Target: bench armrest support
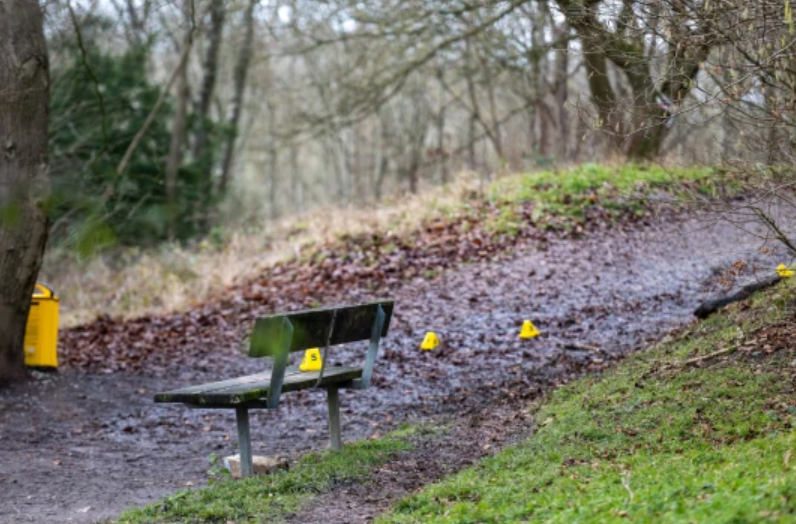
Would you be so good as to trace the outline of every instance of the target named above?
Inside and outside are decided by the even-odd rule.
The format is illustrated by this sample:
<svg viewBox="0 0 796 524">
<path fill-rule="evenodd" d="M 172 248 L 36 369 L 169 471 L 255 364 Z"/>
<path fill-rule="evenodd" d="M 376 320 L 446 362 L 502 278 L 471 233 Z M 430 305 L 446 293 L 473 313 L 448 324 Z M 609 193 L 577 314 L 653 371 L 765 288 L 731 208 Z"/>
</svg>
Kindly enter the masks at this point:
<svg viewBox="0 0 796 524">
<path fill-rule="evenodd" d="M 355 389 L 366 389 L 370 387 L 372 371 L 377 357 L 380 340 L 386 315 L 381 305 L 379 305 L 377 311 L 376 317 L 373 326 L 367 354 L 363 371 L 362 378 L 354 381 L 353 385 Z"/>
<path fill-rule="evenodd" d="M 283 325 L 281 326 L 277 351 L 274 352 L 274 360 L 270 383 L 270 387 L 267 400 L 269 409 L 276 409 L 279 405 L 284 378 L 293 335 L 293 328 L 292 324 L 287 318 L 283 318 Z"/>
</svg>

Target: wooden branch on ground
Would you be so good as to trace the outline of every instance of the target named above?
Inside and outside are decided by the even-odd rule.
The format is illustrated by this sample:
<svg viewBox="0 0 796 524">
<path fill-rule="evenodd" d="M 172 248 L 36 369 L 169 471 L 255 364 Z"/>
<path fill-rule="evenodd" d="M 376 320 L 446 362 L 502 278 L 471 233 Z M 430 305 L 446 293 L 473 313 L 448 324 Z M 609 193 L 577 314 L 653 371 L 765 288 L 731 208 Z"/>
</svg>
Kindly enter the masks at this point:
<svg viewBox="0 0 796 524">
<path fill-rule="evenodd" d="M 683 365 L 693 365 L 722 355 L 731 353 L 737 350 L 739 346 L 733 346 L 726 348 L 713 352 L 709 354 L 691 358 L 686 360 Z"/>
<path fill-rule="evenodd" d="M 754 293 L 777 284 L 781 279 L 777 274 L 754 282 L 743 287 L 737 292 L 721 298 L 708 300 L 702 303 L 693 313 L 698 318 L 703 319 L 722 308 L 734 302 L 745 300 Z"/>
<path fill-rule="evenodd" d="M 573 343 L 565 343 L 560 346 L 567 350 L 582 351 L 586 351 L 602 353 L 603 349 L 597 346 L 593 345 L 576 343 L 572 342 Z"/>
</svg>

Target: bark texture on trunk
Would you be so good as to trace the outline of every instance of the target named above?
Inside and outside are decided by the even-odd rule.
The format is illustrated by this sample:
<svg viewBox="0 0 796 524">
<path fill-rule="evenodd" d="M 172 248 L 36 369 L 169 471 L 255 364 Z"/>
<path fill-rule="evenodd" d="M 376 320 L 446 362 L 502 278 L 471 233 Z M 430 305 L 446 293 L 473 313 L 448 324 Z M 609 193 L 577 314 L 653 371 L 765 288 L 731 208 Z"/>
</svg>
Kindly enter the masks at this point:
<svg viewBox="0 0 796 524">
<path fill-rule="evenodd" d="M 440 106 L 436 116 L 437 132 L 437 148 L 436 155 L 439 160 L 440 182 L 443 185 L 447 185 L 449 180 L 449 173 L 447 159 L 447 154 L 445 148 L 445 136 L 446 114 L 446 108 L 444 99 L 440 99 Z"/>
<path fill-rule="evenodd" d="M 41 9 L 37 0 L 0 0 L 0 120 L 0 384 L 23 378 L 25 374 L 23 346 L 25 328 L 33 290 L 40 267 L 47 234 L 47 220 L 43 207 L 49 188 L 47 165 L 47 141 L 49 78 L 48 62 Z"/>
<path fill-rule="evenodd" d="M 194 27 L 192 21 L 191 6 L 190 2 L 185 2 L 183 6 L 186 23 L 188 24 L 180 51 L 181 59 L 175 72 L 176 76 L 176 97 L 175 110 L 172 125 L 170 145 L 165 172 L 165 187 L 169 218 L 168 229 L 169 240 L 174 240 L 177 235 L 177 223 L 179 216 L 178 180 L 180 167 L 182 166 L 184 147 L 187 136 L 187 122 L 188 102 L 190 95 L 190 89 L 187 76 L 188 61 L 193 45 Z"/>
<path fill-rule="evenodd" d="M 556 63 L 555 96 L 557 109 L 558 125 L 558 155 L 560 160 L 569 160 L 569 115 L 567 111 L 569 68 L 569 53 L 568 48 L 556 52 Z M 565 39 L 569 31 L 568 26 L 564 23 L 557 29 L 559 42 Z"/>
<path fill-rule="evenodd" d="M 209 117 L 210 107 L 218 76 L 218 61 L 226 15 L 226 10 L 223 0 L 212 0 L 209 8 L 210 16 L 210 23 L 207 34 L 207 47 L 202 65 L 203 76 L 199 92 L 199 96 L 196 106 L 196 115 L 199 120 L 199 124 L 194 143 L 193 152 L 194 160 L 208 155 L 208 138 L 206 121 Z"/>
<path fill-rule="evenodd" d="M 177 233 L 178 205 L 178 177 L 183 158 L 183 147 L 186 139 L 187 109 L 189 94 L 189 87 L 187 79 L 187 60 L 181 63 L 176 89 L 176 100 L 169 152 L 167 160 L 165 176 L 165 189 L 169 212 L 169 220 L 168 233 L 171 240 L 175 240 Z M 183 43 L 185 49 L 189 49 L 192 41 L 190 29 Z"/>
<path fill-rule="evenodd" d="M 259 0 L 249 0 L 244 16 L 245 35 L 238 57 L 234 72 L 234 90 L 232 104 L 232 113 L 229 120 L 230 134 L 224 154 L 221 177 L 219 184 L 219 193 L 224 193 L 230 183 L 239 125 L 249 67 L 251 60 L 254 35 L 254 10 Z"/>
</svg>

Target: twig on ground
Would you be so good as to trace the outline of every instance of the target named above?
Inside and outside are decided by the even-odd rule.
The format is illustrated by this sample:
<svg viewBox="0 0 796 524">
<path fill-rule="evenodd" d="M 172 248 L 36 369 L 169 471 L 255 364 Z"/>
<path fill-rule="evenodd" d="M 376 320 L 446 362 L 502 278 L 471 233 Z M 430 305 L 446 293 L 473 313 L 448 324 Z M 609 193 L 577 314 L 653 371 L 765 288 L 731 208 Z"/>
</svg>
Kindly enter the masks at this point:
<svg viewBox="0 0 796 524">
<path fill-rule="evenodd" d="M 739 346 L 733 346 L 726 348 L 722 349 L 709 354 L 691 358 L 684 361 L 684 365 L 691 365 L 699 363 L 722 355 L 731 353 L 737 350 Z"/>
<path fill-rule="evenodd" d="M 622 485 L 627 491 L 629 495 L 629 502 L 633 502 L 635 497 L 633 492 L 630 487 L 630 475 L 632 475 L 628 472 L 623 475 L 621 481 Z"/>
</svg>

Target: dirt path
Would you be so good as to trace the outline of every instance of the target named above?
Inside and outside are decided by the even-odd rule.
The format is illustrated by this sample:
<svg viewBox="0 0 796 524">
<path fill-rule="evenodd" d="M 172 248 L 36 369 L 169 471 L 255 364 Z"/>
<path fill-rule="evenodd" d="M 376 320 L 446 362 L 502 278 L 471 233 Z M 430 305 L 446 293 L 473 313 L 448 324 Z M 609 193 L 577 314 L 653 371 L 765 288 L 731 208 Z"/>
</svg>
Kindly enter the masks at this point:
<svg viewBox="0 0 796 524">
<path fill-rule="evenodd" d="M 659 336 L 664 331 L 690 320 L 690 313 L 705 295 L 705 284 L 716 271 L 735 259 L 758 260 L 756 245 L 728 226 L 668 221 L 638 231 L 594 233 L 584 240 L 551 242 L 544 252 L 529 246 L 506 260 L 469 265 L 432 280 L 414 279 L 391 293 L 397 300 L 394 328 L 384 344 L 372 391 L 346 392 L 341 396 L 345 439 L 352 440 L 379 434 L 403 421 L 453 420 L 451 433 L 464 443 L 454 459 L 438 451 L 446 446 L 444 437 L 420 446 L 417 456 L 402 456 L 403 465 L 423 463 L 420 474 L 396 476 L 387 469 L 376 474 L 371 503 L 362 504 L 362 490 L 346 485 L 328 499 L 334 503 L 320 522 L 347 521 L 354 514 L 366 519 L 396 497 L 480 457 L 486 430 L 497 447 L 508 438 L 518 438 L 530 432 L 530 423 L 495 405 L 517 405 L 562 381 L 604 366 L 606 362 Z M 197 486 L 204 484 L 209 453 L 231 454 L 235 439 L 233 414 L 152 405 L 151 393 L 170 387 L 258 370 L 263 363 L 243 358 L 236 349 L 243 337 L 241 326 L 230 326 L 230 347 L 210 351 L 197 339 L 194 362 L 164 358 L 164 364 L 155 375 L 85 374 L 68 370 L 0 393 L 0 523 L 94 522 L 116 516 L 126 507 L 145 504 L 189 484 Z M 286 395 L 282 410 L 255 413 L 252 422 L 254 452 L 292 456 L 327 445 L 325 402 L 320 391 Z M 435 352 L 421 352 L 415 349 L 426 329 L 437 331 L 445 344 Z M 523 318 L 532 318 L 545 335 L 530 342 L 516 337 Z M 331 364 L 362 358 L 364 347 L 350 346 L 331 353 Z M 358 302 L 378 295 L 378 291 L 351 289 L 341 298 Z M 601 351 L 572 351 L 563 347 L 570 342 L 600 347 Z M 298 515 L 295 522 L 314 522 L 314 515 Z M 168 336 L 156 342 L 168 353 Z M 511 431 L 494 431 L 509 420 Z"/>
</svg>

